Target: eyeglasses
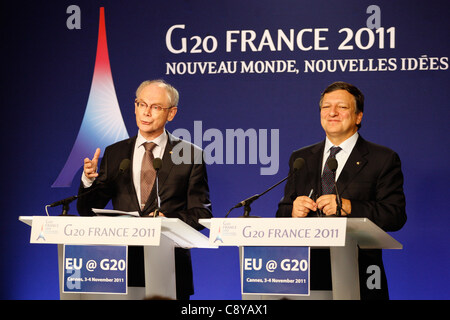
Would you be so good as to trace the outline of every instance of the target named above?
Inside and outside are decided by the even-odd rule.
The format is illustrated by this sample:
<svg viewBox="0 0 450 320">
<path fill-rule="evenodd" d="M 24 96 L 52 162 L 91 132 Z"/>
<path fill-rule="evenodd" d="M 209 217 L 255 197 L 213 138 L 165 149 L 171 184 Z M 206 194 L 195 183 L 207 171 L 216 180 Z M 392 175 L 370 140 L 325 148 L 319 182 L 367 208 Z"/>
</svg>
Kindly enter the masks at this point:
<svg viewBox="0 0 450 320">
<path fill-rule="evenodd" d="M 157 112 L 161 112 L 163 110 L 170 109 L 173 107 L 162 107 L 159 105 L 150 105 L 150 106 L 146 103 L 142 101 L 138 101 L 136 98 L 135 102 L 135 106 L 141 110 L 146 110 L 149 106 L 152 113 L 153 111 Z"/>
</svg>

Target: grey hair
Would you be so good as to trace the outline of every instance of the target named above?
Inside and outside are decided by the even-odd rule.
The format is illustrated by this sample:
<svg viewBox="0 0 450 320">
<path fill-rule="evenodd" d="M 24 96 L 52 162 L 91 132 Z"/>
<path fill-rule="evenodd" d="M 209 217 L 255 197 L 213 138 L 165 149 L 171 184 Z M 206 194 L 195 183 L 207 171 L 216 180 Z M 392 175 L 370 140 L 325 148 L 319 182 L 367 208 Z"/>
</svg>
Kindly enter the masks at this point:
<svg viewBox="0 0 450 320">
<path fill-rule="evenodd" d="M 141 83 L 137 89 L 136 92 L 136 96 L 137 98 L 139 94 L 142 89 L 147 86 L 152 84 L 156 84 L 160 87 L 166 89 L 168 96 L 170 107 L 176 107 L 178 106 L 179 98 L 179 94 L 178 92 L 173 86 L 161 79 L 156 79 L 158 80 L 147 80 Z"/>
</svg>

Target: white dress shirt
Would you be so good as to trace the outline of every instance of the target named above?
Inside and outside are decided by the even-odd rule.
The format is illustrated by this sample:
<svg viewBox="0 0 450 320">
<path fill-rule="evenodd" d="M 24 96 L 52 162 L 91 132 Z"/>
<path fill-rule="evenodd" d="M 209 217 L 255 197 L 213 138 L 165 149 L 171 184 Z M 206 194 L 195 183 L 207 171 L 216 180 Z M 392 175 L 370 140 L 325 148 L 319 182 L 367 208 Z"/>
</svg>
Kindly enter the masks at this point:
<svg viewBox="0 0 450 320">
<path fill-rule="evenodd" d="M 338 163 L 338 167 L 336 171 L 336 182 L 339 176 L 349 157 L 357 141 L 359 136 L 357 131 L 356 133 L 340 144 L 339 146 L 342 150 L 336 154 L 336 159 Z M 330 153 L 330 149 L 334 146 L 331 142 L 327 136 L 325 143 L 323 158 L 322 165 L 322 173 L 325 166 L 326 161 Z"/>
</svg>

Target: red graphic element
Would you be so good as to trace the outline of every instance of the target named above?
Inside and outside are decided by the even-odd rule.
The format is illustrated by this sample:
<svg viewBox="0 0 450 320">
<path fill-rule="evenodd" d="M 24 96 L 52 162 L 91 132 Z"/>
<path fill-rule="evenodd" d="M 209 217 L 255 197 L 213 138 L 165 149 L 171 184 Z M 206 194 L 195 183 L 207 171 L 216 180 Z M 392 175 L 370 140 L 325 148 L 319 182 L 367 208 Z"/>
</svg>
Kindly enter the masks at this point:
<svg viewBox="0 0 450 320">
<path fill-rule="evenodd" d="M 79 132 L 71 152 L 62 170 L 52 187 L 70 187 L 73 179 L 75 175 L 82 165 L 84 157 L 91 157 L 94 153 L 96 148 L 100 148 L 102 153 L 107 146 L 129 137 L 121 114 L 115 91 L 110 64 L 107 44 L 104 7 L 100 7 L 100 12 L 98 40 L 95 67 L 88 101 Z"/>
</svg>

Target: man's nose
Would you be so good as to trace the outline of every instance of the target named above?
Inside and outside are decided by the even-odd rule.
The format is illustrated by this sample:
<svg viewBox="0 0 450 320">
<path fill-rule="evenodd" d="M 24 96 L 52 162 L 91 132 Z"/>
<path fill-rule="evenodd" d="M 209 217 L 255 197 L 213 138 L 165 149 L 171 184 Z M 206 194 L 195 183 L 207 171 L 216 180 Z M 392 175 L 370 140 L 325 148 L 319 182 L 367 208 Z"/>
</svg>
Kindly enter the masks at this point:
<svg viewBox="0 0 450 320">
<path fill-rule="evenodd" d="M 330 116 L 334 116 L 338 115 L 338 110 L 337 106 L 330 106 Z"/>
<path fill-rule="evenodd" d="M 146 107 L 143 112 L 144 115 L 147 116 L 151 115 L 151 107 Z"/>
</svg>

